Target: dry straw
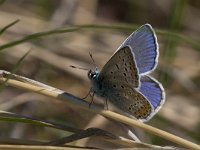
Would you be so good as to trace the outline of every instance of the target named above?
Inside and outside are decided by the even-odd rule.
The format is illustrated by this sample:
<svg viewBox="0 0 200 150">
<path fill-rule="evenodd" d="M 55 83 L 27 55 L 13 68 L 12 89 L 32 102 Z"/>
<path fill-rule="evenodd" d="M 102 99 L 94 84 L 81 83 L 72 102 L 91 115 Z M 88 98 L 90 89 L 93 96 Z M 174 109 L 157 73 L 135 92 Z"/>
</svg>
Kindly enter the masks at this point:
<svg viewBox="0 0 200 150">
<path fill-rule="evenodd" d="M 103 110 L 100 108 L 94 105 L 93 104 L 91 108 L 88 107 L 88 102 L 85 101 L 71 94 L 67 93 L 63 91 L 44 84 L 24 77 L 13 74 L 11 78 L 6 83 L 6 85 L 18 88 L 35 92 L 55 99 L 58 100 L 65 102 L 69 105 L 73 105 L 73 107 L 77 107 L 94 113 L 99 114 L 105 117 L 110 118 L 117 121 L 128 125 L 133 127 L 137 127 L 142 129 L 148 132 L 161 137 L 165 139 L 180 145 L 182 147 L 184 147 L 190 149 L 200 149 L 200 146 L 196 144 L 184 139 L 167 132 L 151 126 L 141 122 L 113 112 L 107 110 Z M 6 71 L 2 71 L 0 72 L 1 76 L 0 81 L 2 83 L 6 81 L 8 76 L 10 75 L 10 73 Z"/>
</svg>

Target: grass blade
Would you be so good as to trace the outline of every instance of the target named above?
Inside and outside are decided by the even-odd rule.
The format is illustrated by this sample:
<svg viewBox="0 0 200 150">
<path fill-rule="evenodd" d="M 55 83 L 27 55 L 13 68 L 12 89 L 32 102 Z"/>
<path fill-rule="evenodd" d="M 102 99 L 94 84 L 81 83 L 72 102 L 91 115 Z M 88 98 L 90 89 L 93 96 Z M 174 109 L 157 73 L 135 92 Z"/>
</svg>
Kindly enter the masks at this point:
<svg viewBox="0 0 200 150">
<path fill-rule="evenodd" d="M 19 19 L 16 20 L 7 25 L 3 28 L 0 30 L 0 35 L 4 33 L 7 29 L 11 27 L 20 21 Z"/>
</svg>

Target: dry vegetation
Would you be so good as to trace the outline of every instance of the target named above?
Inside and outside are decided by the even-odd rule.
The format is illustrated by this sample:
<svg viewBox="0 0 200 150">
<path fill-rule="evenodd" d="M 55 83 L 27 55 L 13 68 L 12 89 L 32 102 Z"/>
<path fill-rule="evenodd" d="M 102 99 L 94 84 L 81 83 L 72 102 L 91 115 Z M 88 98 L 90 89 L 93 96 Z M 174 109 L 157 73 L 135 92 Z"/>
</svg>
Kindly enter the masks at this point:
<svg viewBox="0 0 200 150">
<path fill-rule="evenodd" d="M 199 28 L 200 24 L 200 2 L 197 0 L 165 0 L 161 1 L 157 0 L 136 2 L 129 0 L 125 1 L 121 0 L 112 1 L 100 0 L 62 0 L 58 1 L 54 0 L 46 1 L 31 0 L 27 1 L 19 0 L 14 1 L 4 1 L 0 6 L 0 28 L 2 28 L 18 19 L 20 21 L 10 27 L 0 35 L 0 69 L 10 71 L 17 68 L 17 74 L 39 81 L 65 91 L 81 98 L 87 94 L 90 86 L 86 71 L 68 67 L 71 65 L 87 68 L 95 68 L 89 56 L 89 51 L 93 54 L 96 64 L 101 68 L 125 38 L 139 26 L 148 22 L 156 29 L 160 50 L 159 64 L 157 69 L 153 75 L 164 85 L 166 92 L 166 101 L 163 107 L 157 115 L 146 124 L 148 124 L 198 144 L 200 143 L 200 75 L 200 47 L 199 40 L 200 32 Z M 108 148 L 147 147 L 152 147 L 156 145 L 163 146 L 174 146 L 181 147 L 184 145 L 179 145 L 152 134 L 143 129 L 135 128 L 133 132 L 142 143 L 129 141 L 130 137 L 127 133 L 127 128 L 117 122 L 87 110 L 57 101 L 50 97 L 44 96 L 34 92 L 30 92 L 9 86 L 1 89 L 0 96 L 0 110 L 36 119 L 49 122 L 53 128 L 49 128 L 49 125 L 42 124 L 38 126 L 35 122 L 20 123 L 20 116 L 17 120 L 7 119 L 6 121 L 4 114 L 0 114 L 0 143 L 9 145 L 2 145 L 4 149 L 11 148 L 17 148 L 11 146 L 13 144 L 21 144 L 25 146 L 18 148 L 31 149 L 27 144 L 36 145 L 47 144 L 54 145 L 46 142 L 69 136 L 69 145 L 103 149 Z M 76 133 L 76 137 L 85 135 L 91 138 L 86 138 L 79 140 L 72 140 L 71 133 Z M 30 36 L 17 44 L 6 47 L 8 43 L 22 39 L 28 36 Z M 16 67 L 19 61 L 30 49 L 29 54 L 24 58 L 20 65 Z M 47 36 L 36 37 L 35 33 L 43 33 L 48 32 Z M 96 98 L 95 102 L 102 106 L 103 100 Z M 118 139 L 119 136 L 126 138 L 125 142 Z M 37 149 L 45 149 L 38 146 Z M 62 150 L 66 147 L 58 147 Z M 62 131 L 61 123 L 64 126 Z M 34 35 L 31 40 L 30 35 Z M 91 130 L 81 130 L 91 128 Z M 57 31 L 51 33 L 48 31 Z M 59 124 L 57 127 L 55 123 Z"/>
</svg>

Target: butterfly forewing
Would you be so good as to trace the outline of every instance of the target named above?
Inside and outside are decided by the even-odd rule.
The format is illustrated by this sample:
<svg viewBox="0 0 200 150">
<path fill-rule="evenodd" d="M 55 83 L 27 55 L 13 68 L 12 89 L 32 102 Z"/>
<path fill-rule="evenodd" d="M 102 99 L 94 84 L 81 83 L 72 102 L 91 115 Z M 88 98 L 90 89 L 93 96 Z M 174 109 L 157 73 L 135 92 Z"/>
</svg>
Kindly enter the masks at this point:
<svg viewBox="0 0 200 150">
<path fill-rule="evenodd" d="M 157 39 L 155 33 L 150 24 L 146 24 L 142 26 L 141 27 L 130 35 L 122 44 L 119 48 L 120 49 L 125 46 L 130 46 L 135 56 L 136 63 L 140 74 L 146 74 L 151 72 L 156 68 L 158 60 L 158 53 L 159 55 L 158 48 Z"/>
<path fill-rule="evenodd" d="M 137 88 L 139 85 L 139 77 L 137 68 L 135 63 L 133 53 L 132 55 L 131 49 L 127 46 L 117 51 L 110 59 L 105 65 L 101 71 L 99 76 L 99 80 L 101 84 L 103 84 L 111 82 L 114 84 L 115 82 L 120 83 L 118 82 L 123 82 L 123 83 L 128 85 L 133 88 Z"/>
</svg>

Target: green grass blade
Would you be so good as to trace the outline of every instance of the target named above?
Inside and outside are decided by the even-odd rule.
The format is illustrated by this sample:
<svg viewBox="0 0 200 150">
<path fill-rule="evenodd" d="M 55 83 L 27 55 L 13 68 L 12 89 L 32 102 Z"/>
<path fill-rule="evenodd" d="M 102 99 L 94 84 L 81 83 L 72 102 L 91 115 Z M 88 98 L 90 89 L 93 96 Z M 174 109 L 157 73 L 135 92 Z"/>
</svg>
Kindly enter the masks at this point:
<svg viewBox="0 0 200 150">
<path fill-rule="evenodd" d="M 5 49 L 19 44 L 24 42 L 29 41 L 33 39 L 36 39 L 37 38 L 46 36 L 55 34 L 59 34 L 69 32 L 77 31 L 79 28 L 75 27 L 76 28 L 61 29 L 54 30 L 41 32 L 29 35 L 24 37 L 24 38 L 8 43 L 0 46 L 0 51 L 4 50 Z"/>
<path fill-rule="evenodd" d="M 118 25 L 120 24 L 114 25 L 116 24 L 110 25 L 105 25 L 107 24 L 102 25 L 90 24 L 86 24 L 84 25 L 77 25 L 73 27 L 67 28 L 58 29 L 54 30 L 47 31 L 35 33 L 24 37 L 23 38 L 0 46 L 0 51 L 10 47 L 15 46 L 24 42 L 30 41 L 35 39 L 56 34 L 62 34 L 64 33 L 77 31 L 83 29 L 90 29 L 88 30 L 95 29 L 101 29 L 99 30 L 106 29 L 118 30 L 127 31 L 133 31 L 139 26 L 135 25 L 125 24 Z M 193 48 L 200 49 L 200 43 L 198 40 L 189 38 L 183 35 L 176 32 L 161 30 L 156 30 L 156 33 L 159 35 L 165 35 L 170 37 L 173 41 L 177 41 L 191 45 Z"/>
<path fill-rule="evenodd" d="M 4 33 L 7 29 L 11 27 L 20 21 L 19 19 L 16 20 L 7 25 L 3 28 L 0 30 L 0 35 Z"/>
<path fill-rule="evenodd" d="M 24 116 L 9 112 L 4 111 L 0 111 L 0 120 L 1 122 L 5 122 L 24 123 L 40 126 L 47 127 L 49 127 L 62 130 L 64 131 L 75 132 L 79 132 L 83 130 L 79 129 L 65 125 L 60 124 L 51 122 L 49 121 L 45 121 L 37 119 L 30 117 Z"/>
</svg>

